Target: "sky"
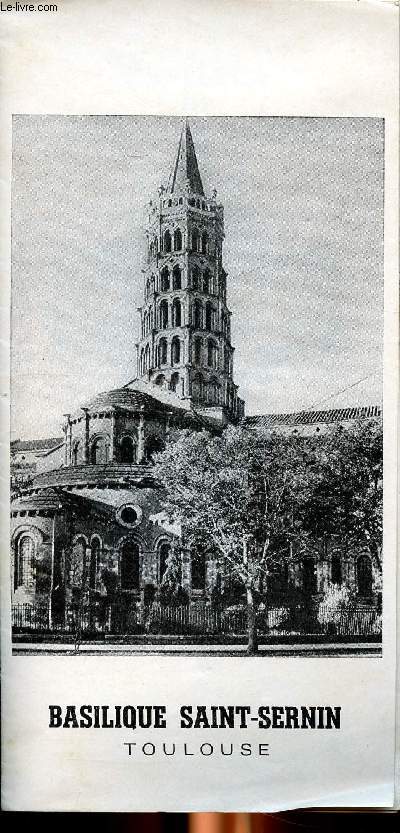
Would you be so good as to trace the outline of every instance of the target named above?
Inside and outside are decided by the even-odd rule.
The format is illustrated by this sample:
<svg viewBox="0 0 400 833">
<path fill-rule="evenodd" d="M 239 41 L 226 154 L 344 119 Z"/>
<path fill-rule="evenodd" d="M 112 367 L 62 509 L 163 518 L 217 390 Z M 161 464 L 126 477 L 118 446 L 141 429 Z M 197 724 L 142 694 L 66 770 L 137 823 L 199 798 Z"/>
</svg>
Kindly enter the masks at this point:
<svg viewBox="0 0 400 833">
<path fill-rule="evenodd" d="M 216 190 L 225 210 L 224 266 L 227 272 L 228 302 L 233 314 L 234 377 L 249 414 L 381 403 L 382 396 L 383 286 L 383 121 L 371 118 L 195 118 L 190 123 L 205 193 Z M 180 118 L 119 116 L 22 116 L 13 117 L 12 247 L 12 436 L 26 439 L 61 435 L 62 413 L 72 412 L 96 393 L 121 386 L 136 376 L 136 344 L 139 326 L 138 307 L 142 300 L 147 204 L 167 180 L 174 161 L 182 125 Z"/>
</svg>

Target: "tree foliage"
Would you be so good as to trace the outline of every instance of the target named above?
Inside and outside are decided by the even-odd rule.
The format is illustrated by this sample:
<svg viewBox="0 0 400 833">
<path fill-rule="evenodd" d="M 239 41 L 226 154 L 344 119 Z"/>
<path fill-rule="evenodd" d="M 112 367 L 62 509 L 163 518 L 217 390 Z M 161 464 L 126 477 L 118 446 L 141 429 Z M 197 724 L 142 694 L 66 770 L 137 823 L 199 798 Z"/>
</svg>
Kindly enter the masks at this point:
<svg viewBox="0 0 400 833">
<path fill-rule="evenodd" d="M 166 491 L 166 510 L 172 520 L 182 525 L 183 543 L 195 552 L 206 551 L 218 559 L 220 567 L 246 590 L 249 624 L 249 651 L 257 648 L 254 607 L 256 591 L 268 588 L 268 577 L 281 565 L 316 550 L 318 538 L 328 535 L 340 536 L 349 545 L 367 545 L 375 559 L 380 559 L 382 524 L 382 430 L 375 422 L 364 422 L 347 429 L 339 427 L 324 434 L 310 437 L 280 434 L 265 430 L 229 427 L 219 436 L 212 436 L 205 431 L 194 434 L 188 430 L 177 433 L 164 451 L 156 455 L 154 473 Z"/>
<path fill-rule="evenodd" d="M 166 509 L 171 519 L 181 523 L 185 543 L 192 548 L 207 545 L 219 560 L 225 571 L 242 583 L 246 591 L 252 644 L 255 648 L 254 594 L 266 581 L 269 568 L 290 556 L 292 542 L 296 541 L 297 551 L 305 548 L 309 535 L 305 528 L 304 512 L 308 506 L 317 473 L 317 457 L 312 443 L 264 431 L 230 427 L 220 436 L 211 436 L 205 431 L 195 434 L 184 430 L 155 460 L 155 476 L 166 489 Z"/>
<path fill-rule="evenodd" d="M 349 548 L 360 547 L 368 548 L 376 568 L 381 566 L 382 533 L 383 517 L 382 507 L 383 501 L 383 438 L 381 426 L 374 421 L 362 421 L 349 428 L 339 426 L 321 438 L 319 452 L 319 478 L 312 497 L 312 504 L 308 513 L 308 527 L 315 536 L 332 535 L 338 536 L 343 544 Z"/>
<path fill-rule="evenodd" d="M 305 529 L 304 517 L 318 474 L 314 443 L 261 430 L 250 430 L 229 427 L 222 436 L 212 437 L 206 432 L 194 434 L 186 430 L 156 458 L 154 475 L 164 485 L 167 494 L 166 509 L 172 519 L 182 523 L 186 542 L 194 546 L 208 542 L 245 586 L 255 586 L 266 570 L 268 562 L 278 561 L 288 556 L 288 543 L 295 538 L 298 546 L 305 545 L 309 535 Z"/>
</svg>

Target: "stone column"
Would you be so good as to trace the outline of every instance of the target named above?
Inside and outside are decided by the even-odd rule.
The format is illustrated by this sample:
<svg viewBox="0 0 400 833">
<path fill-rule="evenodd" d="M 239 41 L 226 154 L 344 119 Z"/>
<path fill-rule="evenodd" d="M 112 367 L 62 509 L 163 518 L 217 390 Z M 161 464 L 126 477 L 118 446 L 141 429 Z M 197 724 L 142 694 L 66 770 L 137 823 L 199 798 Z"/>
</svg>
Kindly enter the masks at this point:
<svg viewBox="0 0 400 833">
<path fill-rule="evenodd" d="M 115 409 L 111 409 L 111 414 L 110 439 L 110 462 L 115 462 L 115 438 L 116 416 Z"/>
<path fill-rule="evenodd" d="M 72 423 L 73 422 L 69 421 L 69 432 L 68 430 L 69 438 L 68 444 L 69 448 L 69 465 L 72 465 Z"/>
<path fill-rule="evenodd" d="M 138 445 L 137 456 L 139 464 L 144 462 L 145 446 L 144 423 L 144 408 L 142 405 L 141 411 L 139 416 L 138 437 Z"/>
<path fill-rule="evenodd" d="M 69 429 L 70 421 L 69 423 L 70 418 L 70 414 L 64 414 L 66 421 L 63 426 L 64 436 L 64 466 L 67 467 L 70 465 L 71 452 L 70 445 L 70 440 Z"/>
<path fill-rule="evenodd" d="M 83 463 L 86 465 L 89 461 L 89 422 L 90 418 L 89 416 L 88 409 L 83 407 L 81 410 L 83 410 L 85 423 L 84 428 L 83 456 Z"/>
</svg>

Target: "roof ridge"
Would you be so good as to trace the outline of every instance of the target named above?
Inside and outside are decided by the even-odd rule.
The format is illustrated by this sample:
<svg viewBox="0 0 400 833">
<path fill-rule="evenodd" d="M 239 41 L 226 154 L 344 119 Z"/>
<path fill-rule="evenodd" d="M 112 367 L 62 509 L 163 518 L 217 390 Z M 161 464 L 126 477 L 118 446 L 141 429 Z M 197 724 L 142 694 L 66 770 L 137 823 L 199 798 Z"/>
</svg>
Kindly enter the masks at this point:
<svg viewBox="0 0 400 833">
<path fill-rule="evenodd" d="M 367 418 L 377 417 L 382 415 L 382 406 L 377 404 L 361 406 L 356 405 L 339 408 L 323 409 L 319 410 L 313 409 L 294 412 L 284 412 L 250 415 L 245 418 L 245 422 L 249 424 L 264 424 L 269 421 L 272 424 L 315 424 L 319 422 L 336 422 L 341 420 L 354 419 L 360 416 Z"/>
</svg>

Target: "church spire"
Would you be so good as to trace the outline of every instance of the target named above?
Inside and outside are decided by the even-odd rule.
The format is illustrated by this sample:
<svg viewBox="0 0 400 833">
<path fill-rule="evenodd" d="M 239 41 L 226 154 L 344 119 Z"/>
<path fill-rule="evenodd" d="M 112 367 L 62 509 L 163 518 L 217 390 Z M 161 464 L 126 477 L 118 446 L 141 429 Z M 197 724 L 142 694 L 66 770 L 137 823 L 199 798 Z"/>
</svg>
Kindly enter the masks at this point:
<svg viewBox="0 0 400 833">
<path fill-rule="evenodd" d="M 204 197 L 204 192 L 192 136 L 188 120 L 186 119 L 182 129 L 176 160 L 172 171 L 168 185 L 168 192 L 171 193 L 186 191 L 188 187 L 193 192 Z"/>
</svg>

